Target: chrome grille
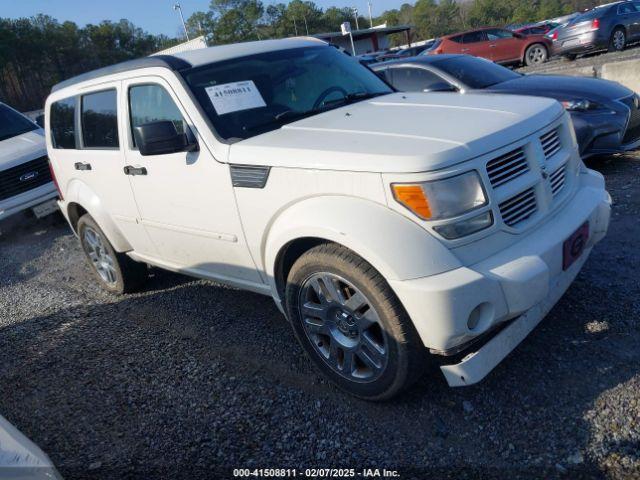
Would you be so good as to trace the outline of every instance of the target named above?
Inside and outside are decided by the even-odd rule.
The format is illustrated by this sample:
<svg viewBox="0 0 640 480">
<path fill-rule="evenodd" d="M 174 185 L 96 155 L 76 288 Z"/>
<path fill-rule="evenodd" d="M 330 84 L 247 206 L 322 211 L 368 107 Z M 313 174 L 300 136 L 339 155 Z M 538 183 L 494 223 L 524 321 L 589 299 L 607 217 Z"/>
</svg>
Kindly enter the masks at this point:
<svg viewBox="0 0 640 480">
<path fill-rule="evenodd" d="M 489 161 L 486 166 L 491 185 L 495 188 L 508 182 L 519 176 L 528 172 L 529 168 L 523 146 L 510 152 Z"/>
<path fill-rule="evenodd" d="M 534 188 L 532 187 L 506 200 L 499 204 L 499 209 L 504 222 L 508 226 L 512 227 L 529 218 L 537 211 L 537 203 Z"/>
<path fill-rule="evenodd" d="M 18 195 L 46 184 L 52 181 L 47 157 L 44 156 L 8 169 L 0 171 L 0 201 L 5 199 Z"/>
<path fill-rule="evenodd" d="M 546 133 L 540 137 L 545 157 L 547 159 L 551 158 L 555 154 L 561 149 L 561 145 L 560 140 L 558 129 L 556 128 Z"/>
<path fill-rule="evenodd" d="M 554 197 L 562 190 L 565 184 L 566 172 L 565 166 L 564 166 L 557 170 L 550 176 L 550 180 L 551 190 Z"/>
</svg>

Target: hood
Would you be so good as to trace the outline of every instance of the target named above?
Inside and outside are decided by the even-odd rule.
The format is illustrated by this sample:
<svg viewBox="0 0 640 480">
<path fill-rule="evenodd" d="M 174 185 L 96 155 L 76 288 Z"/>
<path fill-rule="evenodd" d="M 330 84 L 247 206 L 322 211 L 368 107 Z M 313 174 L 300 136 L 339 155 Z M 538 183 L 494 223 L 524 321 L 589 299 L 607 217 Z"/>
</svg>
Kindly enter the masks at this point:
<svg viewBox="0 0 640 480">
<path fill-rule="evenodd" d="M 38 129 L 23 134 L 0 141 L 0 169 L 4 170 L 12 167 L 24 162 L 46 155 L 46 147 L 43 129 Z"/>
<path fill-rule="evenodd" d="M 563 113 L 562 107 L 555 100 L 529 97 L 516 98 L 512 95 L 497 95 L 442 93 L 396 93 L 346 106 L 291 123 L 279 129 L 233 144 L 230 149 L 229 162 L 239 164 L 302 168 L 378 172 L 420 172 L 442 168 L 471 159 L 514 142 L 546 126 Z"/>
<path fill-rule="evenodd" d="M 629 96 L 633 94 L 631 90 L 615 82 L 594 78 L 557 75 L 527 75 L 498 84 L 488 88 L 487 91 L 498 92 L 505 92 L 527 95 L 543 96 L 563 100 L 581 98 L 604 101 L 615 100 Z"/>
</svg>

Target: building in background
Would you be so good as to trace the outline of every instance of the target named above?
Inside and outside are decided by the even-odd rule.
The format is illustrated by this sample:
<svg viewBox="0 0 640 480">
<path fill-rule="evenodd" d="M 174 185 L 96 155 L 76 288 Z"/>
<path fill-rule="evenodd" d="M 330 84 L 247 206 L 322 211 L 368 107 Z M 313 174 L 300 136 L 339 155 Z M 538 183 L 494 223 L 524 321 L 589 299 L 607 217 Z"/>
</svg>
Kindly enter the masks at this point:
<svg viewBox="0 0 640 480">
<path fill-rule="evenodd" d="M 355 55 L 358 55 L 390 49 L 389 35 L 400 33 L 404 33 L 407 45 L 411 45 L 411 27 L 407 25 L 388 27 L 384 24 L 373 28 L 356 30 L 352 31 L 355 49 Z M 342 48 L 350 53 L 352 49 L 349 35 L 344 35 L 339 31 L 312 35 L 312 36 Z"/>
</svg>

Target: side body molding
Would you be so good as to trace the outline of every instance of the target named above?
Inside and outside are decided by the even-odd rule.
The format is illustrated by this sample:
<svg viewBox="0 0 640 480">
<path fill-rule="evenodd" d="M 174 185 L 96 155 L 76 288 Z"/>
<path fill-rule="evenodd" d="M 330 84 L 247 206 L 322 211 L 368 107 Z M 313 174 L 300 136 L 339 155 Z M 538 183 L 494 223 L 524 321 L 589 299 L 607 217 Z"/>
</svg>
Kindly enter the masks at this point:
<svg viewBox="0 0 640 480">
<path fill-rule="evenodd" d="M 96 221 L 105 234 L 116 251 L 121 252 L 129 251 L 133 249 L 105 208 L 98 195 L 85 183 L 77 179 L 72 179 L 67 186 L 65 193 L 65 208 L 68 208 L 70 203 L 76 203 L 83 207 Z M 68 216 L 67 211 L 64 216 Z"/>
<path fill-rule="evenodd" d="M 408 280 L 437 274 L 460 267 L 460 262 L 445 246 L 418 225 L 383 205 L 374 202 L 348 196 L 324 196 L 305 199 L 288 207 L 273 220 L 270 227 L 265 233 L 262 250 L 264 266 L 275 300 L 279 301 L 275 278 L 275 268 L 279 252 L 291 242 L 297 239 L 313 237 L 335 242 L 349 248 L 372 265 L 388 280 Z"/>
</svg>

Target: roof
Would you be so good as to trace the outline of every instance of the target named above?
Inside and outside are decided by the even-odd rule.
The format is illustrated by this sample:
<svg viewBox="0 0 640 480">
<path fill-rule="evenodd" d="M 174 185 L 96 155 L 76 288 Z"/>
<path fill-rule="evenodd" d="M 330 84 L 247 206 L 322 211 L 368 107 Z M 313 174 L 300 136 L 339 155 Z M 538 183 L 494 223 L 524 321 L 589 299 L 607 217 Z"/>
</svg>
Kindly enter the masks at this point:
<svg viewBox="0 0 640 480">
<path fill-rule="evenodd" d="M 442 54 L 438 55 L 421 55 L 413 57 L 395 59 L 388 61 L 373 64 L 368 66 L 372 69 L 376 70 L 380 68 L 396 64 L 410 64 L 414 63 L 419 64 L 430 64 L 434 62 L 451 58 L 460 57 L 465 55 L 459 54 Z"/>
<path fill-rule="evenodd" d="M 123 62 L 88 72 L 71 78 L 52 86 L 52 92 L 83 82 L 114 74 L 145 68 L 159 67 L 169 69 L 173 71 L 179 71 L 202 65 L 265 52 L 322 45 L 326 45 L 326 43 L 316 38 L 306 37 L 300 37 L 286 39 L 249 42 L 218 46 L 182 52 L 177 52 L 171 55 L 157 55 Z"/>
<path fill-rule="evenodd" d="M 375 33 L 391 34 L 410 30 L 412 27 L 408 25 L 398 25 L 400 26 L 388 27 L 378 27 L 365 29 L 353 30 L 351 34 L 355 37 L 366 36 Z M 313 37 L 320 39 L 327 40 L 338 37 L 344 36 L 341 31 L 336 32 L 330 32 L 326 33 L 314 34 Z"/>
</svg>

